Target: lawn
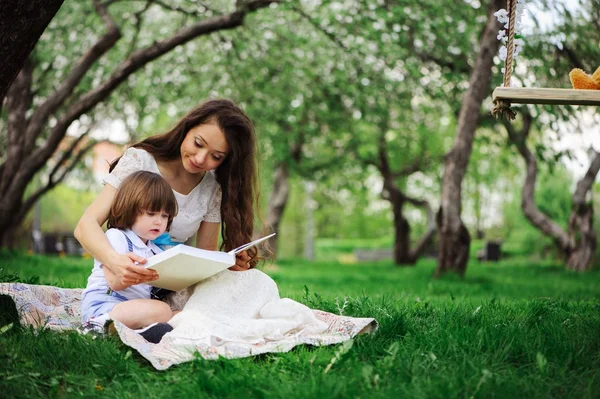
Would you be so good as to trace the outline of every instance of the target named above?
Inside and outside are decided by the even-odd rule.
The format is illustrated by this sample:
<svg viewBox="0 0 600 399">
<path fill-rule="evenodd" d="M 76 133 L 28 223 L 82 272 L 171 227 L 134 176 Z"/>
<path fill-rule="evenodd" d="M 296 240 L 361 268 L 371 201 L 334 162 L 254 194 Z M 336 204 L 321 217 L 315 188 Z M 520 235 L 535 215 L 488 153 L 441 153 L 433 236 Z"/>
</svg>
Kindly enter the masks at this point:
<svg viewBox="0 0 600 399">
<path fill-rule="evenodd" d="M 557 263 L 512 259 L 493 264 L 471 262 L 465 279 L 449 276 L 434 281 L 431 277 L 436 262 L 424 259 L 415 267 L 397 267 L 388 262 L 349 264 L 284 260 L 264 269 L 278 283 L 281 296 L 295 299 L 311 307 L 353 316 L 372 316 L 380 322 L 380 328 L 375 334 L 358 337 L 347 344 L 329 347 L 299 347 L 286 354 L 272 354 L 237 360 L 208 361 L 200 359 L 161 372 L 155 371 L 147 361 L 114 338 L 95 340 L 73 333 L 61 334 L 18 327 L 4 328 L 0 334 L 0 388 L 3 397 L 146 397 L 249 397 L 268 398 L 357 397 L 394 398 L 465 397 L 524 397 L 537 398 L 560 397 L 600 397 L 600 270 L 582 274 L 567 272 Z M 2 253 L 3 281 L 12 280 L 17 273 L 21 280 L 70 287 L 82 287 L 91 268 L 91 260 L 68 258 L 50 258 Z"/>
</svg>

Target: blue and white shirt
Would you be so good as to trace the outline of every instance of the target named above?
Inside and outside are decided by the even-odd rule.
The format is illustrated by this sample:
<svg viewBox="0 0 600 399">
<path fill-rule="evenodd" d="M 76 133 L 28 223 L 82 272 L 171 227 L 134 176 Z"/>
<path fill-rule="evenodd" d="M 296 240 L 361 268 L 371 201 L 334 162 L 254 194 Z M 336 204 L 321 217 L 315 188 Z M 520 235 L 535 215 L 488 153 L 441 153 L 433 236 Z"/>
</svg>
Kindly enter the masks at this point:
<svg viewBox="0 0 600 399">
<path fill-rule="evenodd" d="M 148 258 L 162 251 L 159 247 L 150 241 L 146 245 L 131 229 L 123 230 L 111 228 L 105 234 L 109 242 L 116 252 L 122 254 L 132 252 L 141 257 Z M 88 292 L 95 291 L 107 291 L 109 287 L 103 271 L 101 262 L 94 258 L 94 264 L 92 272 L 88 280 L 86 288 L 83 293 L 84 297 Z M 129 300 L 134 299 L 150 299 L 152 287 L 150 284 L 141 284 L 133 285 L 125 289 L 116 292 Z"/>
</svg>

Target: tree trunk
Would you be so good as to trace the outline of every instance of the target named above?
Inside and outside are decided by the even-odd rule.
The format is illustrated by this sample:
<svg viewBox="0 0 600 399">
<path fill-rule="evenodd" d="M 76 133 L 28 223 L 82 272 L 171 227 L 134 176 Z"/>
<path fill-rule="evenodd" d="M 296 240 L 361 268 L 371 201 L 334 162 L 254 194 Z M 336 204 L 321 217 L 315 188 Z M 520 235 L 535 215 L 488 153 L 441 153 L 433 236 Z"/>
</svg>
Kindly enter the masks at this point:
<svg viewBox="0 0 600 399">
<path fill-rule="evenodd" d="M 410 256 L 410 226 L 403 214 L 403 209 L 407 199 L 396 183 L 397 176 L 392 172 L 388 158 L 387 150 L 387 146 L 384 134 L 381 134 L 379 139 L 378 148 L 378 154 L 379 160 L 377 167 L 383 178 L 383 187 L 382 198 L 388 200 L 391 204 L 394 217 L 394 240 L 393 257 L 395 265 L 411 265 L 415 263 Z M 387 131 L 387 125 L 383 125 L 381 132 Z"/>
<path fill-rule="evenodd" d="M 591 266 L 595 254 L 597 243 L 596 233 L 593 228 L 593 209 L 591 205 L 586 204 L 576 207 L 572 212 L 569 223 L 569 231 L 572 239 L 577 245 L 567 254 L 566 265 L 567 268 L 575 271 L 587 271 Z"/>
<path fill-rule="evenodd" d="M 290 188 L 289 183 L 289 175 L 288 166 L 282 163 L 278 165 L 275 172 L 275 176 L 273 184 L 273 188 L 269 198 L 266 224 L 270 227 L 272 232 L 279 233 L 280 225 L 283 214 L 288 201 Z M 268 243 L 270 248 L 273 253 L 273 258 L 275 259 L 277 255 L 278 243 L 278 234 L 271 238 L 270 238 Z"/>
<path fill-rule="evenodd" d="M 22 69 L 8 90 L 6 101 L 6 108 L 8 115 L 6 126 L 8 146 L 4 161 L 0 166 L 0 193 L 4 194 L 0 196 L 0 246 L 10 248 L 14 230 L 20 221 L 16 220 L 16 216 L 23 207 L 22 195 L 14 190 L 10 190 L 12 182 L 7 176 L 14 176 L 18 174 L 23 159 L 28 155 L 24 152 L 25 130 L 27 123 L 26 113 L 31 105 L 33 98 L 31 88 L 33 65 L 27 58 Z"/>
<path fill-rule="evenodd" d="M 429 203 L 425 200 L 415 200 L 408 197 L 408 201 L 412 203 L 413 205 L 422 207 L 426 212 L 428 221 L 427 225 L 427 229 L 421 238 L 414 247 L 411 253 L 410 257 L 416 261 L 420 258 L 423 252 L 429 244 L 433 238 L 436 231 L 436 223 L 434 213 Z"/>
<path fill-rule="evenodd" d="M 411 256 L 410 249 L 410 233 L 411 229 L 409 223 L 403 215 L 403 211 L 404 201 L 396 201 L 396 203 L 392 203 L 392 205 L 394 216 L 394 231 L 395 235 L 394 240 L 394 249 L 393 251 L 394 261 L 396 265 L 414 265 L 415 261 Z"/>
<path fill-rule="evenodd" d="M 523 147 L 520 150 L 526 164 L 526 175 L 522 190 L 522 194 L 521 207 L 525 216 L 530 222 L 535 227 L 553 239 L 558 246 L 564 250 L 570 246 L 570 240 L 567 234 L 562 227 L 539 210 L 535 202 L 535 188 L 537 177 L 537 162 L 534 156 L 526 146 L 524 142 L 518 145 Z"/>
<path fill-rule="evenodd" d="M 0 233 L 0 241 L 5 248 L 9 248 L 14 249 L 15 244 L 18 244 L 14 241 L 16 240 L 19 223 L 10 225 Z"/>
<path fill-rule="evenodd" d="M 481 106 L 484 98 L 489 92 L 493 59 L 499 47 L 499 42 L 496 38 L 500 25 L 492 14 L 502 6 L 503 2 L 498 0 L 493 0 L 490 5 L 490 11 L 486 27 L 481 40 L 479 53 L 471 74 L 468 90 L 465 94 L 459 115 L 456 138 L 453 147 L 446 157 L 442 188 L 441 208 L 438 214 L 440 249 L 438 263 L 434 276 L 438 276 L 449 271 L 453 271 L 463 276 L 467 266 L 470 243 L 470 236 L 461 219 L 461 187 L 471 152 Z"/>
<path fill-rule="evenodd" d="M 585 271 L 591 266 L 597 243 L 596 234 L 593 228 L 593 204 L 586 202 L 586 197 L 591 188 L 600 169 L 600 153 L 594 151 L 594 156 L 585 175 L 578 183 L 572 198 L 572 208 L 567 232 L 559 225 L 538 209 L 534 197 L 537 174 L 537 161 L 527 146 L 526 142 L 532 122 L 532 117 L 528 114 L 523 114 L 524 122 L 520 133 L 508 122 L 504 123 L 511 141 L 516 147 L 526 163 L 526 175 L 522 191 L 522 201 L 521 205 L 525 216 L 536 228 L 552 239 L 565 255 L 567 269 L 579 271 Z"/>
<path fill-rule="evenodd" d="M 0 107 L 10 86 L 22 68 L 26 60 L 38 41 L 41 35 L 64 2 L 64 0 L 9 0 L 0 2 L 0 58 L 2 62 L 2 68 L 0 68 Z"/>
<path fill-rule="evenodd" d="M 373 163 L 377 168 L 383 178 L 383 185 L 382 198 L 390 202 L 394 216 L 394 240 L 393 257 L 396 265 L 414 265 L 428 243 L 431 239 L 435 230 L 435 223 L 433 220 L 431 209 L 427 201 L 415 199 L 408 196 L 400 189 L 396 181 L 399 178 L 404 177 L 405 178 L 418 171 L 420 171 L 424 164 L 423 159 L 419 159 L 415 162 L 405 166 L 402 170 L 392 171 L 388 157 L 385 135 L 381 134 L 379 138 L 378 147 L 378 162 Z M 411 242 L 410 238 L 411 228 L 403 214 L 405 202 L 409 202 L 415 206 L 426 208 L 428 219 L 428 229 L 418 243 L 414 250 L 411 251 Z M 387 124 L 382 124 L 381 132 L 387 131 Z"/>
<path fill-rule="evenodd" d="M 577 271 L 586 271 L 591 267 L 594 258 L 597 245 L 597 239 L 593 224 L 594 220 L 593 203 L 585 201 L 587 194 L 592 187 L 596 177 L 600 169 L 600 152 L 594 151 L 594 157 L 585 175 L 578 183 L 572 198 L 573 207 L 569 222 L 569 231 L 570 243 L 574 243 L 567 253 L 566 268 Z"/>
<path fill-rule="evenodd" d="M 304 253 L 305 260 L 313 261 L 315 257 L 314 240 L 316 233 L 315 234 L 314 211 L 314 201 L 313 197 L 316 186 L 315 182 L 310 181 L 306 181 L 304 185 L 306 198 L 305 199 L 305 230 Z"/>
</svg>

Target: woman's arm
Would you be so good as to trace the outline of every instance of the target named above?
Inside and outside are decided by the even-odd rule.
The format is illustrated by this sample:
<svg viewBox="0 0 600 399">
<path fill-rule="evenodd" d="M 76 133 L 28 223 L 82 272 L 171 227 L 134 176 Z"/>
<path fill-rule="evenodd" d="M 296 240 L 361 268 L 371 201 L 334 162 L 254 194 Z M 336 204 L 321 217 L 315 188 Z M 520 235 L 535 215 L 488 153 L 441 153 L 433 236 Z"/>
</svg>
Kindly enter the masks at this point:
<svg viewBox="0 0 600 399">
<path fill-rule="evenodd" d="M 197 233 L 196 242 L 197 248 L 212 250 L 218 250 L 218 243 L 220 227 L 220 223 L 203 222 L 203 220 Z M 230 270 L 235 271 L 241 271 L 248 270 L 250 267 L 249 262 L 250 258 L 244 250 L 236 256 L 236 264 L 228 269 Z"/>
<path fill-rule="evenodd" d="M 218 244 L 220 227 L 220 223 L 207 222 L 203 221 L 201 223 L 196 236 L 196 247 L 201 249 L 212 250 L 218 250 Z"/>
<path fill-rule="evenodd" d="M 110 289 L 114 291 L 119 291 L 129 287 L 131 285 L 122 283 L 119 279 L 109 268 L 104 266 L 102 268 L 105 278 Z"/>
<path fill-rule="evenodd" d="M 74 231 L 75 236 L 87 252 L 109 269 L 124 288 L 134 284 L 152 281 L 159 277 L 155 270 L 146 269 L 142 266 L 138 266 L 133 262 L 145 263 L 145 259 L 132 253 L 124 254 L 119 254 L 112 248 L 101 227 L 108 218 L 110 208 L 116 194 L 117 190 L 107 183 L 98 196 L 86 210 L 80 219 Z"/>
</svg>

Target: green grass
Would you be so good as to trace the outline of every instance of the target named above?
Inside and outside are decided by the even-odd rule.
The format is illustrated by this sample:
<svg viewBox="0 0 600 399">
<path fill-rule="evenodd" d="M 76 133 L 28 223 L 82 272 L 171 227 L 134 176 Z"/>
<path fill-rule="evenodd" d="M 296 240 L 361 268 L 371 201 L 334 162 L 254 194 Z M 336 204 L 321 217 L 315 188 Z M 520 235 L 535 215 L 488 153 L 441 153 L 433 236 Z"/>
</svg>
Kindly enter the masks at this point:
<svg viewBox="0 0 600 399">
<path fill-rule="evenodd" d="M 216 397 L 303 398 L 322 397 L 427 398 L 432 397 L 497 398 L 600 397 L 600 272 L 596 270 L 586 274 L 567 273 L 559 264 L 513 260 L 492 264 L 471 263 L 465 279 L 449 276 L 436 280 L 430 278 L 436 263 L 430 260 L 420 262 L 416 267 L 402 268 L 387 262 L 348 265 L 335 263 L 285 260 L 265 269 L 279 285 L 281 296 L 294 298 L 312 307 L 353 316 L 371 316 L 377 318 L 381 328 L 373 335 L 358 337 L 349 344 L 318 348 L 303 346 L 284 354 L 271 354 L 236 360 L 207 361 L 200 359 L 174 367 L 164 372 L 155 371 L 147 361 L 116 339 L 95 340 L 72 333 L 59 334 L 14 326 L 0 334 L 0 391 L 3 397 L 169 397 Z M 38 283 L 71 287 L 82 286 L 92 265 L 90 260 L 1 255 L 6 280 L 15 272 L 25 281 L 38 275 Z"/>
</svg>

